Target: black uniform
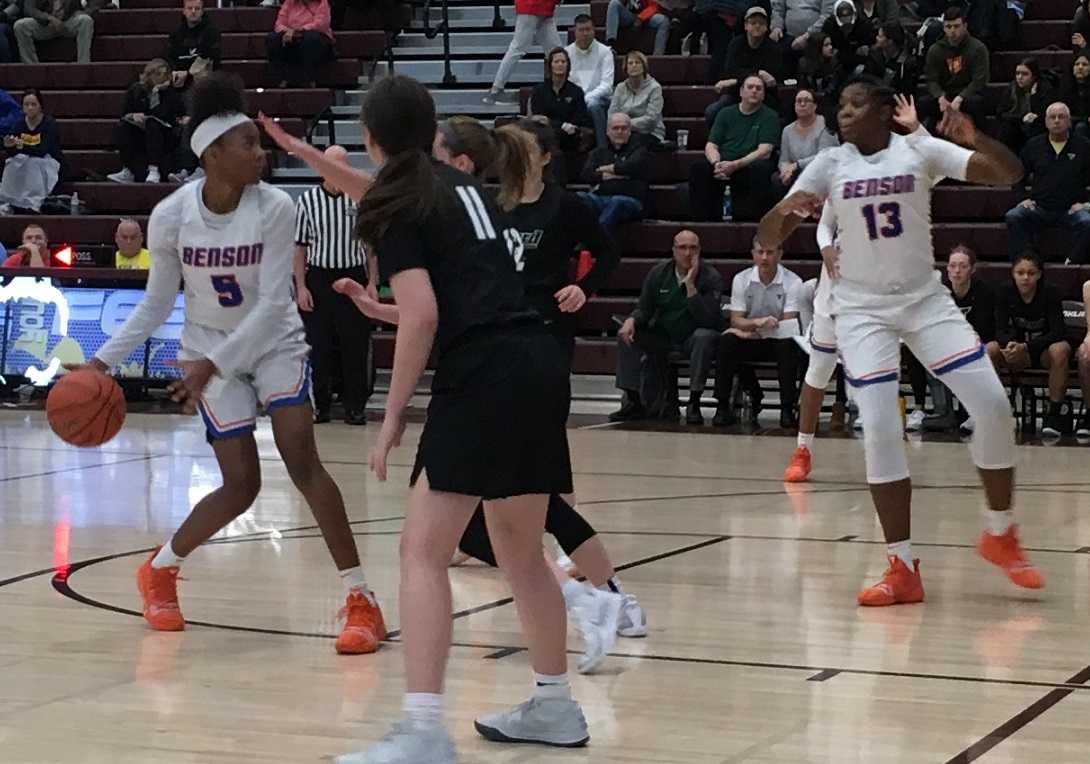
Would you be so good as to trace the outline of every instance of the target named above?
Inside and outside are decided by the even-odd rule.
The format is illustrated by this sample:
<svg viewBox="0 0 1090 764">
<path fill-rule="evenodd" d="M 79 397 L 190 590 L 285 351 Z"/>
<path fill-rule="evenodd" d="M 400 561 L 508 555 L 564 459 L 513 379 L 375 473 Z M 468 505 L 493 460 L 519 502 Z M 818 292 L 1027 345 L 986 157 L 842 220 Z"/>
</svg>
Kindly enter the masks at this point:
<svg viewBox="0 0 1090 764">
<path fill-rule="evenodd" d="M 1026 344 L 1031 363 L 1030 368 L 1043 369 L 1042 356 L 1049 346 L 1065 339 L 1065 328 L 1061 299 L 1057 290 L 1050 285 L 1039 282 L 1033 300 L 1026 304 L 1014 283 L 1007 284 L 996 303 L 996 340 L 1002 349 L 1011 341 Z"/>
<path fill-rule="evenodd" d="M 438 359 L 432 386 L 432 397 L 412 476 L 412 483 L 425 469 L 431 489 L 491 499 L 530 494 L 569 493 L 572 489 L 571 468 L 565 427 L 570 405 L 570 378 L 560 348 L 525 301 L 516 265 L 522 261 L 517 239 L 500 225 L 501 217 L 477 180 L 446 165 L 434 165 L 436 200 L 422 221 L 405 215 L 395 221 L 375 244 L 380 271 L 384 282 L 401 271 L 422 268 L 428 271 L 438 304 Z"/>
<path fill-rule="evenodd" d="M 964 297 L 960 297 L 951 290 L 956 305 L 962 312 L 983 343 L 992 342 L 996 337 L 996 327 L 995 296 L 991 286 L 973 277 L 970 282 L 970 287 Z"/>
<path fill-rule="evenodd" d="M 573 283 L 581 287 L 588 298 L 602 286 L 619 261 L 618 252 L 612 240 L 600 225 L 594 212 L 574 194 L 559 186 L 547 185 L 537 202 L 520 204 L 507 214 L 507 222 L 517 230 L 522 239 L 524 267 L 522 273 L 528 304 L 541 315 L 564 347 L 570 365 L 577 325 L 576 315 L 560 313 L 555 295 L 560 289 Z M 580 243 L 596 257 L 595 265 L 580 281 L 574 281 L 571 270 L 576 247 Z"/>
</svg>

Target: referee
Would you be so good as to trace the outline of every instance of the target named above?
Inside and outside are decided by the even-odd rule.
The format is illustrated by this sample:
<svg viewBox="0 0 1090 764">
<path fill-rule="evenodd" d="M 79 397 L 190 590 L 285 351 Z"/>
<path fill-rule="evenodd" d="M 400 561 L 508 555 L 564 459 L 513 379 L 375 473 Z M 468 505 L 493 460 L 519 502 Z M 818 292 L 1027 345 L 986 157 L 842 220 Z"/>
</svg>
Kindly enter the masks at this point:
<svg viewBox="0 0 1090 764">
<path fill-rule="evenodd" d="M 340 278 L 351 278 L 362 284 L 368 283 L 364 251 L 354 235 L 356 203 L 329 181 L 324 179 L 322 184 L 307 191 L 297 200 L 296 217 L 294 276 L 298 306 L 302 313 L 312 351 L 315 421 L 321 423 L 330 421 L 331 392 L 335 358 L 339 347 L 341 363 L 342 402 L 345 410 L 345 422 L 351 425 L 366 425 L 365 409 L 370 393 L 369 357 L 371 326 L 368 319 L 358 311 L 350 299 L 335 292 L 331 286 Z M 347 152 L 342 146 L 330 146 L 324 154 L 335 161 L 347 163 Z"/>
</svg>

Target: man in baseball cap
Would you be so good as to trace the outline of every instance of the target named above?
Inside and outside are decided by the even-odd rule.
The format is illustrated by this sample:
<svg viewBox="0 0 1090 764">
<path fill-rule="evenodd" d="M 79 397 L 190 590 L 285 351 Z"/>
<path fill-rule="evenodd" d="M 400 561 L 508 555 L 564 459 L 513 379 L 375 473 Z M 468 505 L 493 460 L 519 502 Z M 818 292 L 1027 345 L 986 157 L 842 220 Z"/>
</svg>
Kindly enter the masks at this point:
<svg viewBox="0 0 1090 764">
<path fill-rule="evenodd" d="M 723 72 L 714 74 L 718 77 L 714 87 L 721 97 L 705 110 L 706 122 L 710 130 L 719 111 L 725 106 L 738 102 L 737 90 L 741 79 L 747 74 L 756 72 L 765 83 L 765 104 L 775 111 L 780 111 L 776 88 L 783 75 L 783 66 L 780 46 L 769 38 L 769 14 L 762 6 L 752 6 L 744 14 L 745 34 L 736 36 L 729 45 Z"/>
</svg>

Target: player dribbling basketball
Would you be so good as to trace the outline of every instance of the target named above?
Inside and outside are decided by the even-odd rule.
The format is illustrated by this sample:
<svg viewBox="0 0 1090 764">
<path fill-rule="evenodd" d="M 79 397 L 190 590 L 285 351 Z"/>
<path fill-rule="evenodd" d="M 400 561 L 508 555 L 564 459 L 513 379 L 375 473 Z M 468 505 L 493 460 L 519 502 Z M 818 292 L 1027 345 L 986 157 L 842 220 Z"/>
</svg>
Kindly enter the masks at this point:
<svg viewBox="0 0 1090 764">
<path fill-rule="evenodd" d="M 287 193 L 261 182 L 266 159 L 257 125 L 246 116 L 241 86 L 229 76 L 215 73 L 193 87 L 190 108 L 191 147 L 206 171 L 205 178 L 182 187 L 154 207 L 148 226 L 151 266 L 144 298 L 120 330 L 86 366 L 104 373 L 118 364 L 170 316 L 181 280 L 185 290 L 185 320 L 179 357 L 185 376 L 172 386 L 173 399 L 201 413 L 224 483 L 198 502 L 176 533 L 137 572 L 145 619 L 154 629 L 173 631 L 185 628 L 176 590 L 180 564 L 192 551 L 252 505 L 262 482 L 254 431 L 259 406 L 270 415 L 275 441 L 292 481 L 308 502 L 347 589 L 345 628 L 335 643 L 339 653 L 373 653 L 386 635 L 382 615 L 365 581 L 340 491 L 320 462 L 314 440 L 308 350 L 291 291 L 294 205 Z"/>
</svg>

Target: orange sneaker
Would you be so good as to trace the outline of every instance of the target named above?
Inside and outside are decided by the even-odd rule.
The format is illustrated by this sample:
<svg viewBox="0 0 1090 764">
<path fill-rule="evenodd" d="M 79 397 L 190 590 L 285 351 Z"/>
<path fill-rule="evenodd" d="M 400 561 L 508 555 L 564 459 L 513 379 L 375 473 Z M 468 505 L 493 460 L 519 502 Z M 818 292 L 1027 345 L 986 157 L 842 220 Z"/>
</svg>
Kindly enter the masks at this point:
<svg viewBox="0 0 1090 764">
<path fill-rule="evenodd" d="M 811 470 L 811 452 L 806 446 L 799 446 L 796 449 L 790 462 L 785 471 L 783 478 L 784 482 L 795 483 L 806 482 Z"/>
<path fill-rule="evenodd" d="M 919 571 L 919 560 L 914 560 L 914 569 L 910 570 L 898 556 L 889 556 L 889 565 L 880 582 L 859 592 L 857 599 L 859 605 L 879 607 L 901 604 L 917 603 L 924 601 L 924 591 Z"/>
<path fill-rule="evenodd" d="M 151 563 L 158 552 L 158 547 L 137 571 L 137 585 L 143 600 L 143 614 L 147 622 L 153 629 L 161 631 L 180 631 L 185 629 L 185 620 L 181 613 L 178 601 L 176 584 L 179 572 L 179 567 L 153 568 Z"/>
<path fill-rule="evenodd" d="M 1044 578 L 1040 572 L 1026 557 L 1021 547 L 1017 534 L 1017 526 L 1013 525 L 1002 535 L 994 535 L 986 531 L 982 533 L 977 549 L 980 555 L 986 560 L 1000 567 L 1011 581 L 1019 587 L 1031 589 L 1039 589 L 1044 587 Z"/>
<path fill-rule="evenodd" d="M 382 640 L 386 638 L 386 629 L 380 608 L 361 592 L 354 590 L 347 596 L 345 607 L 339 611 L 338 618 L 345 618 L 345 628 L 335 642 L 336 651 L 341 654 L 364 654 L 376 652 Z"/>
</svg>

